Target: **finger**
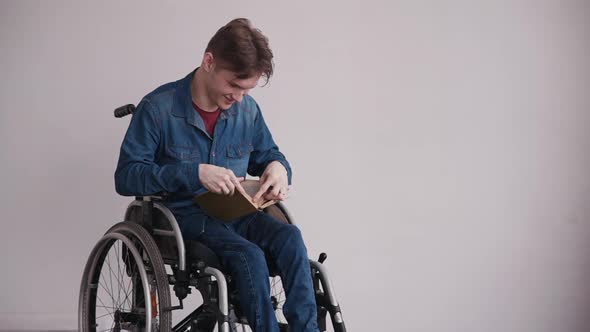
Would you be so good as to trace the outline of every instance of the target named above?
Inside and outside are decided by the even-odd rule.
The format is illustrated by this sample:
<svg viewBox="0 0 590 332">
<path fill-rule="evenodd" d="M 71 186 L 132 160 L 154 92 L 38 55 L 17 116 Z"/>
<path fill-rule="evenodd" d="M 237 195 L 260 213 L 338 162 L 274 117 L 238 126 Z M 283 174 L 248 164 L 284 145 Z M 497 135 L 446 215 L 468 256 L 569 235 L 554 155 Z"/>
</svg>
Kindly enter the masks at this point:
<svg viewBox="0 0 590 332">
<path fill-rule="evenodd" d="M 279 189 L 282 187 L 276 186 L 278 187 L 271 186 L 269 190 L 264 194 L 265 199 L 271 199 L 275 200 L 280 199 L 283 197 L 284 193 L 282 191 L 285 189 Z"/>
<path fill-rule="evenodd" d="M 266 194 L 264 198 L 268 201 L 269 200 L 281 200 L 281 196 L 275 196 L 271 194 Z"/>
<path fill-rule="evenodd" d="M 277 198 L 270 193 L 266 193 L 263 195 L 263 199 L 268 201 L 269 200 L 273 200 Z"/>
<path fill-rule="evenodd" d="M 262 183 L 266 183 L 268 179 L 268 175 L 267 174 L 263 174 L 259 179 L 259 183 L 264 184 Z"/>
<path fill-rule="evenodd" d="M 232 176 L 233 174 L 229 176 L 225 179 L 225 184 L 228 189 L 228 190 L 226 194 L 229 195 L 233 195 L 235 188 L 234 181 L 233 183 Z M 235 179 L 235 176 L 234 177 Z"/>
<path fill-rule="evenodd" d="M 230 169 L 224 169 L 224 173 L 221 178 L 225 185 L 229 190 L 230 191 L 224 193 L 227 195 L 233 195 L 235 187 L 234 182 L 235 176 L 232 170 Z"/>
<path fill-rule="evenodd" d="M 243 181 L 244 181 L 244 177 L 240 177 L 238 178 L 234 176 L 233 178 L 232 176 L 232 182 L 234 186 L 235 189 L 243 195 L 247 194 L 246 193 L 240 182 Z M 241 181 L 239 180 L 242 179 Z"/>
<path fill-rule="evenodd" d="M 239 177 L 237 178 L 239 182 L 241 182 L 245 181 L 245 177 Z"/>
<path fill-rule="evenodd" d="M 216 184 L 215 185 L 215 186 L 211 188 L 211 190 L 210 191 L 216 194 L 221 194 L 223 193 L 223 189 L 220 185 Z"/>
<path fill-rule="evenodd" d="M 271 185 L 271 183 L 269 182 L 263 182 L 259 190 L 255 195 L 253 198 L 253 199 L 255 202 L 259 200 L 262 196 L 264 194 L 265 194 L 268 189 Z"/>
<path fill-rule="evenodd" d="M 283 191 L 281 192 L 286 196 L 284 197 L 288 197 L 290 192 L 290 188 L 287 186 L 289 185 L 285 186 Z"/>
<path fill-rule="evenodd" d="M 283 201 L 287 199 L 287 196 L 283 194 L 279 194 L 281 195 L 274 197 L 276 196 L 268 195 L 265 198 L 265 200 Z"/>
<path fill-rule="evenodd" d="M 230 191 L 230 190 L 227 186 L 225 182 L 218 183 L 219 189 L 218 195 L 219 194 L 227 195 Z"/>
<path fill-rule="evenodd" d="M 281 186 L 278 185 L 274 185 L 273 188 L 270 193 L 273 197 L 277 197 L 278 199 L 281 190 Z"/>
<path fill-rule="evenodd" d="M 286 194 L 284 191 L 284 189 L 281 189 L 276 196 L 277 197 L 275 199 L 279 200 L 283 200 L 285 198 Z"/>
</svg>

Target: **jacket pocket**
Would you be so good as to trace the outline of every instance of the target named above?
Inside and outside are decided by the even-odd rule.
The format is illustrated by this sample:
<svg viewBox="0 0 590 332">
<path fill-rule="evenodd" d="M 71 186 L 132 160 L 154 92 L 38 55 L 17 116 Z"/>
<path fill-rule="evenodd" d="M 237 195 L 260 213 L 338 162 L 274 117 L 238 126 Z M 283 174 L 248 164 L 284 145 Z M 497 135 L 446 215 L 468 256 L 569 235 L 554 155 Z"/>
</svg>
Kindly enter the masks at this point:
<svg viewBox="0 0 590 332">
<path fill-rule="evenodd" d="M 166 149 L 166 155 L 171 159 L 179 161 L 192 161 L 192 162 L 200 160 L 200 150 L 196 147 L 185 146 L 171 145 L 167 145 L 165 151 Z"/>
<path fill-rule="evenodd" d="M 248 164 L 251 152 L 253 151 L 253 147 L 251 143 L 246 143 L 244 144 L 238 144 L 228 145 L 226 154 L 227 160 L 226 167 L 232 170 L 236 176 L 245 176 L 247 171 Z"/>
<path fill-rule="evenodd" d="M 232 145 L 228 145 L 227 152 L 227 157 L 230 158 L 241 158 L 245 156 L 246 154 L 248 157 L 253 150 L 253 148 L 252 144 L 248 143 L 246 144 Z"/>
</svg>

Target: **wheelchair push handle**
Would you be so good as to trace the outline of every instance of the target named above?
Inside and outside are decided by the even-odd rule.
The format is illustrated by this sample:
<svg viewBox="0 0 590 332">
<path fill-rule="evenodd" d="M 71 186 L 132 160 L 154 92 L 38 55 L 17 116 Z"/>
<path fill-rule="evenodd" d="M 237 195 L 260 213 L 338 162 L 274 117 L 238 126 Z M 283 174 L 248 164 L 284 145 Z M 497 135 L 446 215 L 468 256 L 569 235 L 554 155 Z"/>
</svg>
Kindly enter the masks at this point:
<svg viewBox="0 0 590 332">
<path fill-rule="evenodd" d="M 121 118 L 128 115 L 133 113 L 134 112 L 136 108 L 135 105 L 131 104 L 126 104 L 128 105 L 121 106 L 115 109 L 114 112 L 114 116 L 117 118 Z"/>
</svg>

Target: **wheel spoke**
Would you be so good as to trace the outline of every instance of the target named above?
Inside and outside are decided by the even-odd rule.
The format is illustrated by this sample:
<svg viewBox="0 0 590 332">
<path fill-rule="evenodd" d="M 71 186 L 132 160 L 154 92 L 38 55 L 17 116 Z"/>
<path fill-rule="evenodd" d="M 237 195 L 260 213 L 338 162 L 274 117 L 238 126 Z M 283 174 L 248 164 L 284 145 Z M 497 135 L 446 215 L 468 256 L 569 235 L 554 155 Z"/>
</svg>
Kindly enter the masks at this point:
<svg viewBox="0 0 590 332">
<path fill-rule="evenodd" d="M 135 276 L 133 269 L 136 265 L 129 261 L 129 255 L 127 255 L 125 259 L 126 259 L 125 264 L 125 274 L 126 272 L 126 267 L 130 265 L 131 275 L 128 281 L 127 282 L 127 286 L 124 290 L 125 297 L 123 301 L 127 301 L 128 304 L 129 302 L 129 307 L 133 309 L 133 303 L 129 298 L 130 294 L 133 294 L 133 279 Z"/>
<path fill-rule="evenodd" d="M 113 290 L 112 277 L 112 273 L 109 273 L 110 289 L 111 290 L 109 294 L 113 297 L 113 303 L 114 301 Z M 110 271 L 110 252 L 111 251 L 107 252 L 107 265 L 109 268 Z M 116 246 L 116 243 L 115 244 Z"/>
<path fill-rule="evenodd" d="M 101 297 L 97 297 L 97 299 L 101 302 L 102 306 L 98 306 L 97 304 L 97 307 L 102 307 L 106 309 L 111 307 L 106 306 L 100 298 Z M 114 314 L 113 316 L 114 311 L 113 312 L 109 312 L 107 311 L 111 316 L 114 321 Z M 114 310 L 114 308 L 112 309 Z"/>
<path fill-rule="evenodd" d="M 119 288 L 119 295 L 120 293 L 121 287 L 124 287 L 124 281 L 123 283 L 121 279 L 120 281 L 118 277 L 116 280 Z M 118 300 L 117 304 L 117 308 L 119 308 L 121 307 L 120 294 Z M 111 274 L 113 273 L 113 270 L 109 263 L 108 267 Z M 114 296 L 111 294 L 113 296 L 113 300 L 114 300 Z M 119 267 L 119 264 L 118 265 Z"/>
<path fill-rule="evenodd" d="M 133 292 L 132 285 L 130 285 L 131 283 L 131 277 L 128 283 L 128 288 L 126 288 L 130 291 L 128 293 L 126 290 L 124 291 L 125 295 L 125 297 L 123 301 L 129 303 L 129 307 L 132 308 L 133 308 L 133 306 L 132 302 L 130 298 L 130 294 L 134 293 Z M 129 287 L 130 286 L 132 287 Z"/>
<path fill-rule="evenodd" d="M 123 276 L 121 273 L 120 265 L 119 261 L 119 257 L 121 257 L 118 249 L 119 247 L 119 242 L 118 240 L 115 244 L 115 257 L 117 264 L 117 279 L 119 280 L 123 280 Z M 120 292 L 121 288 L 119 287 L 118 293 L 117 296 L 118 302 L 120 305 Z M 123 253 L 121 249 L 121 254 Z M 121 276 L 119 279 L 119 275 Z"/>
<path fill-rule="evenodd" d="M 113 296 L 109 291 L 100 281 L 100 278 L 99 280 L 99 284 L 111 298 L 114 305 L 114 297 Z M 113 311 L 115 308 L 113 305 Z M 101 278 L 102 276 L 102 271 L 101 273 Z"/>
</svg>

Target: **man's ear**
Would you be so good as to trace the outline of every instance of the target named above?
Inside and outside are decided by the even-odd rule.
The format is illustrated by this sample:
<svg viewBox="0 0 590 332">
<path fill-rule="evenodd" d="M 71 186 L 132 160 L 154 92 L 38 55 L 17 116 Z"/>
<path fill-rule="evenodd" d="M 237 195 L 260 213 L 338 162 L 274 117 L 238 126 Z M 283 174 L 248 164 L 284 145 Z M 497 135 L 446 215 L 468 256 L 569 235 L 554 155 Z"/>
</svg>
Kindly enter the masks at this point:
<svg viewBox="0 0 590 332">
<path fill-rule="evenodd" d="M 202 65 L 206 72 L 211 72 L 214 70 L 215 66 L 215 61 L 212 53 L 210 52 L 206 52 L 203 57 Z"/>
</svg>

